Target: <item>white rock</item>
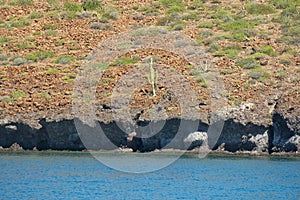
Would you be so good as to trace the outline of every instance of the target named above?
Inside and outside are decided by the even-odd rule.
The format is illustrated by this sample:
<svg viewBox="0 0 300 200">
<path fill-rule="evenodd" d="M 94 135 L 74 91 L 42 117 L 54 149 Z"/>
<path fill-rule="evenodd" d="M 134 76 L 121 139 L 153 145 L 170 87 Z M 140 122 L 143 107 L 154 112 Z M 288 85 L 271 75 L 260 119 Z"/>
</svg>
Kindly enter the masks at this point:
<svg viewBox="0 0 300 200">
<path fill-rule="evenodd" d="M 200 141 L 207 142 L 208 137 L 206 132 L 192 132 L 194 133 L 190 133 L 184 140 L 185 143 L 191 143 L 195 141 Z"/>
<path fill-rule="evenodd" d="M 9 125 L 4 127 L 7 129 L 10 129 L 16 131 L 17 130 L 17 126 L 13 125 Z"/>
</svg>

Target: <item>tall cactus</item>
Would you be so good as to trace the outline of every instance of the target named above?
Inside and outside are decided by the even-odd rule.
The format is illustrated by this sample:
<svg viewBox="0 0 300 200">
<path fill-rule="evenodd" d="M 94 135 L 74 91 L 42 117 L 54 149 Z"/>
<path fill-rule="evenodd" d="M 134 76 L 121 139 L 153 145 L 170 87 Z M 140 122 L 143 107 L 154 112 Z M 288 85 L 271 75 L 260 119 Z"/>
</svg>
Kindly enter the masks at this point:
<svg viewBox="0 0 300 200">
<path fill-rule="evenodd" d="M 151 86 L 152 86 L 153 96 L 156 96 L 156 92 L 158 80 L 158 71 L 156 70 L 154 70 L 153 65 L 153 60 L 151 57 L 150 62 L 150 73 L 148 75 L 148 81 Z"/>
</svg>

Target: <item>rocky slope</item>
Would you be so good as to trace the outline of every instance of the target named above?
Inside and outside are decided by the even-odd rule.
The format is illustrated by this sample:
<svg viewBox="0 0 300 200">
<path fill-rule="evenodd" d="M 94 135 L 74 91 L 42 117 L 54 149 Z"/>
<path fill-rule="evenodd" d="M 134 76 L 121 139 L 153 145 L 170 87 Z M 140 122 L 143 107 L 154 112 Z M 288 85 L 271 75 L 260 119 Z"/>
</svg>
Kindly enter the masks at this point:
<svg viewBox="0 0 300 200">
<path fill-rule="evenodd" d="M 16 147 L 15 142 L 24 149 L 55 150 L 70 150 L 131 148 L 135 151 L 152 151 L 156 149 L 210 149 L 215 151 L 272 153 L 283 152 L 298 152 L 300 147 L 300 97 L 299 6 L 299 1 L 295 0 L 288 3 L 284 1 L 212 1 L 199 0 L 193 1 L 134 1 L 61 1 L 14 0 L 5 3 L 0 8 L 0 144 L 3 148 Z M 158 71 L 156 86 L 156 96 L 147 80 L 150 73 L 150 57 L 154 60 L 154 70 Z M 125 97 L 121 95 L 127 87 L 132 89 Z M 105 134 L 96 134 L 100 126 Z M 99 122 L 95 128 L 90 119 Z M 127 109 L 123 109 L 118 103 L 124 103 Z M 146 32 L 140 31 L 144 27 Z M 92 135 L 85 135 L 86 131 Z"/>
</svg>

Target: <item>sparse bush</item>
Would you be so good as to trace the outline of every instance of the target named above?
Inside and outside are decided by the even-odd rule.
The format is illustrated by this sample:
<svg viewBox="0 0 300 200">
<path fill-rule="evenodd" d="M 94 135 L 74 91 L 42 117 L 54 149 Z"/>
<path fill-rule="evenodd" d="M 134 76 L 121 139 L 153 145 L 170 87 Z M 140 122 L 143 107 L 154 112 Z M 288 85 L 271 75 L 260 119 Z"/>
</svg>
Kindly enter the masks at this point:
<svg viewBox="0 0 300 200">
<path fill-rule="evenodd" d="M 20 28 L 30 25 L 31 23 L 29 20 L 23 17 L 18 18 L 20 19 L 16 19 L 11 21 L 7 23 L 7 27 L 11 27 Z"/>
<path fill-rule="evenodd" d="M 29 6 L 33 5 L 33 0 L 13 0 L 8 4 L 15 6 Z"/>
<path fill-rule="evenodd" d="M 119 11 L 117 9 L 113 8 L 109 8 L 107 9 L 106 9 L 102 16 L 102 18 L 106 19 L 110 19 L 115 20 L 119 18 Z"/>
<path fill-rule="evenodd" d="M 177 22 L 179 23 L 175 23 L 171 25 L 171 30 L 178 31 L 183 30 L 185 26 L 185 23 L 181 22 Z"/>
<path fill-rule="evenodd" d="M 160 2 L 163 6 L 167 7 L 176 6 L 184 6 L 184 4 L 182 0 L 160 0 Z"/>
<path fill-rule="evenodd" d="M 57 25 L 53 24 L 44 24 L 43 27 L 43 29 L 48 30 L 53 30 L 57 29 Z"/>
<path fill-rule="evenodd" d="M 48 73 L 58 73 L 61 71 L 59 69 L 55 68 L 50 68 L 45 72 Z"/>
<path fill-rule="evenodd" d="M 114 66 L 121 66 L 133 64 L 138 62 L 139 59 L 137 58 L 124 57 L 120 57 L 116 59 L 112 64 Z"/>
<path fill-rule="evenodd" d="M 251 2 L 251 3 L 247 5 L 247 12 L 250 14 L 260 15 L 265 14 L 271 14 L 275 12 L 274 8 L 269 5 L 265 4 L 260 4 L 255 2 Z"/>
<path fill-rule="evenodd" d="M 215 52 L 219 50 L 220 49 L 220 45 L 219 45 L 215 43 L 214 43 L 210 45 L 209 48 L 209 52 Z"/>
<path fill-rule="evenodd" d="M 82 11 L 82 9 L 77 3 L 71 2 L 66 2 L 64 3 L 64 7 L 65 7 L 67 11 L 74 12 L 78 12 Z"/>
<path fill-rule="evenodd" d="M 206 22 L 202 22 L 196 27 L 199 28 L 209 28 L 210 29 L 214 27 L 214 23 L 210 21 L 204 21 Z"/>
<path fill-rule="evenodd" d="M 0 36 L 0 46 L 4 43 L 6 43 L 11 41 L 11 38 L 6 36 L 2 36 L 4 35 Z"/>
<path fill-rule="evenodd" d="M 247 29 L 253 29 L 255 26 L 256 25 L 252 22 L 247 20 L 241 19 L 240 20 L 236 20 L 225 23 L 222 23 L 220 26 L 220 28 L 226 31 L 235 31 Z"/>
<path fill-rule="evenodd" d="M 177 13 L 175 14 L 181 13 L 185 11 L 185 8 L 182 6 L 174 5 L 172 6 L 166 10 L 166 14 L 168 14 Z"/>
<path fill-rule="evenodd" d="M 91 24 L 91 28 L 93 29 L 104 30 L 112 30 L 114 28 L 111 24 L 107 23 L 102 23 L 94 22 Z"/>
<path fill-rule="evenodd" d="M 265 82 L 266 79 L 270 77 L 270 74 L 266 72 L 260 67 L 257 68 L 252 70 L 251 71 L 249 75 L 250 78 L 257 80 L 261 82 Z"/>
<path fill-rule="evenodd" d="M 262 53 L 266 54 L 270 56 L 274 56 L 273 57 L 277 56 L 277 54 L 271 46 L 261 46 L 259 52 Z"/>
<path fill-rule="evenodd" d="M 25 57 L 26 59 L 31 60 L 35 62 L 39 60 L 43 60 L 54 57 L 55 54 L 51 51 L 37 51 L 33 53 L 26 56 Z"/>
<path fill-rule="evenodd" d="M 138 9 L 141 13 L 142 12 L 146 14 L 144 15 L 151 16 L 156 16 L 160 14 L 160 12 L 157 8 L 153 7 L 145 6 Z"/>
<path fill-rule="evenodd" d="M 139 14 L 135 14 L 133 17 L 133 19 L 139 21 L 139 20 L 143 20 L 144 18 L 144 16 L 142 14 L 138 13 Z"/>
<path fill-rule="evenodd" d="M 21 90 L 16 90 L 18 91 L 13 91 L 11 95 L 12 96 L 12 100 L 16 101 L 17 100 L 20 98 L 25 98 L 26 97 L 26 93 L 25 92 Z"/>
<path fill-rule="evenodd" d="M 286 70 L 279 70 L 277 74 L 277 78 L 282 79 L 286 78 L 287 77 L 287 73 Z"/>
<path fill-rule="evenodd" d="M 290 65 L 291 63 L 292 62 L 286 59 L 281 59 L 280 62 L 280 64 L 286 65 Z"/>
<path fill-rule="evenodd" d="M 166 16 L 159 18 L 157 21 L 156 25 L 159 26 L 165 26 L 172 22 L 172 21 L 176 21 L 175 20 L 173 17 L 169 16 Z"/>
<path fill-rule="evenodd" d="M 18 66 L 26 64 L 28 61 L 26 58 L 21 57 L 17 57 L 13 60 L 12 65 L 14 66 Z"/>
<path fill-rule="evenodd" d="M 296 6 L 298 3 L 299 5 L 299 0 L 270 0 L 270 3 L 276 7 L 276 8 L 281 9 L 285 9 L 289 7 Z"/>
<path fill-rule="evenodd" d="M 45 33 L 45 35 L 50 36 L 55 36 L 59 33 L 58 32 L 57 30 L 46 30 Z"/>
<path fill-rule="evenodd" d="M 236 45 L 231 45 L 229 46 L 228 46 L 221 50 L 216 52 L 215 55 L 218 56 L 222 56 L 226 55 L 228 58 L 232 59 L 236 58 L 239 54 L 241 50 L 241 47 Z"/>
<path fill-rule="evenodd" d="M 31 19 L 35 19 L 42 18 L 43 17 L 43 13 L 39 12 L 32 12 L 29 17 Z"/>
<path fill-rule="evenodd" d="M 188 13 L 183 15 L 182 18 L 184 20 L 197 20 L 201 17 L 200 16 L 198 13 L 192 12 L 194 13 Z"/>
<path fill-rule="evenodd" d="M 204 38 L 206 38 L 214 35 L 214 33 L 210 30 L 206 30 L 199 32 L 199 35 Z"/>
<path fill-rule="evenodd" d="M 256 59 L 261 59 L 266 57 L 267 55 L 263 53 L 259 52 L 257 52 L 253 54 L 252 57 Z"/>
<path fill-rule="evenodd" d="M 63 76 L 62 79 L 64 82 L 69 83 L 73 82 L 76 77 L 76 75 L 75 74 L 71 74 L 69 75 Z"/>
<path fill-rule="evenodd" d="M 20 49 L 31 49 L 35 48 L 35 46 L 31 44 L 25 43 L 19 43 L 15 45 Z"/>
<path fill-rule="evenodd" d="M 61 55 L 63 56 L 59 56 L 59 58 L 54 62 L 57 64 L 69 64 L 75 61 L 75 60 L 72 56 L 68 55 Z"/>
<path fill-rule="evenodd" d="M 204 5 L 202 0 L 196 0 L 192 1 L 192 2 L 188 4 L 187 8 L 191 10 L 196 10 L 202 8 Z"/>
<path fill-rule="evenodd" d="M 100 0 L 88 0 L 84 2 L 82 6 L 83 10 L 90 11 L 101 9 L 102 9 L 103 5 L 103 4 L 98 1 Z"/>
<path fill-rule="evenodd" d="M 257 61 L 253 58 L 241 58 L 243 59 L 238 59 L 236 63 L 236 65 L 241 67 L 245 69 L 252 69 L 256 68 L 260 66 Z"/>
</svg>

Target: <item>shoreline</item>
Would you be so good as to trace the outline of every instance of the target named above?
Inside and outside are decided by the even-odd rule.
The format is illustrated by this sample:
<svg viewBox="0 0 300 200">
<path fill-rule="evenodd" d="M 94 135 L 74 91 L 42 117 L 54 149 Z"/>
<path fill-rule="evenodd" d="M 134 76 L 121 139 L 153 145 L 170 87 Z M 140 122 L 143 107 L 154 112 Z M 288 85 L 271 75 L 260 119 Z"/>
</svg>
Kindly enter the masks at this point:
<svg viewBox="0 0 300 200">
<path fill-rule="evenodd" d="M 195 156 L 200 153 L 196 150 L 190 151 L 171 149 L 163 150 L 157 150 L 149 152 L 133 152 L 129 150 L 118 150 L 120 149 L 112 150 L 107 150 L 91 151 L 85 150 L 81 151 L 63 150 L 14 150 L 7 148 L 0 148 L 0 154 L 41 154 L 45 155 L 50 154 L 66 154 L 70 155 L 74 154 L 78 155 L 91 154 L 89 155 L 96 154 L 120 154 L 139 155 L 143 155 L 143 154 L 147 155 L 151 154 L 152 155 L 175 155 L 182 154 L 183 157 L 190 156 Z M 237 152 L 219 151 L 210 151 L 203 157 L 212 156 L 221 157 L 225 156 L 232 157 L 247 157 L 258 158 L 262 157 L 275 158 L 300 158 L 300 153 L 296 152 L 274 152 L 270 154 L 266 152 L 254 152 L 246 151 L 242 152 L 242 151 Z"/>
</svg>

